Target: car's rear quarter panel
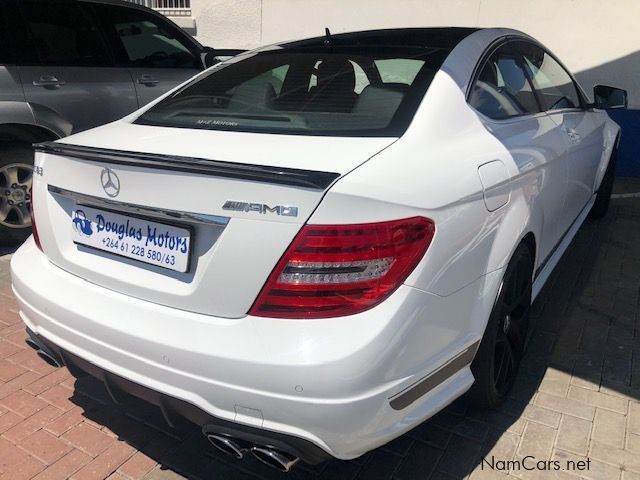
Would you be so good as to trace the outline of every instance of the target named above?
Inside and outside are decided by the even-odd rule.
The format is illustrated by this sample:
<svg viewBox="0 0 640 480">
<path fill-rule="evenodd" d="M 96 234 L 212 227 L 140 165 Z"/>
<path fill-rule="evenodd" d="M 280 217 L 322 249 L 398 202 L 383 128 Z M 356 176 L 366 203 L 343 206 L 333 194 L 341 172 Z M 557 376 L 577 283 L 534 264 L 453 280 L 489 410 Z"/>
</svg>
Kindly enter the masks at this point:
<svg viewBox="0 0 640 480">
<path fill-rule="evenodd" d="M 425 256 L 404 284 L 442 298 L 448 309 L 440 311 L 423 311 L 408 319 L 401 332 L 403 348 L 395 360 L 395 369 L 399 374 L 417 377 L 425 374 L 441 359 L 448 358 L 482 337 L 505 268 L 514 250 L 527 234 L 532 233 L 537 243 L 544 241 L 544 251 L 550 250 L 557 239 L 556 232 L 544 232 L 544 210 L 561 207 L 563 182 L 565 177 L 562 139 L 552 132 L 551 121 L 544 116 L 524 127 L 517 122 L 488 126 L 486 121 L 467 104 L 464 91 L 448 72 L 441 70 L 436 76 L 408 130 L 402 138 L 338 181 L 327 194 L 309 221 L 313 223 L 350 223 L 379 221 L 421 215 L 435 220 L 436 234 Z M 497 192 L 508 196 L 509 201 L 498 210 L 488 211 L 478 170 L 481 165 L 500 159 L 507 171 L 509 180 L 494 187 Z"/>
</svg>

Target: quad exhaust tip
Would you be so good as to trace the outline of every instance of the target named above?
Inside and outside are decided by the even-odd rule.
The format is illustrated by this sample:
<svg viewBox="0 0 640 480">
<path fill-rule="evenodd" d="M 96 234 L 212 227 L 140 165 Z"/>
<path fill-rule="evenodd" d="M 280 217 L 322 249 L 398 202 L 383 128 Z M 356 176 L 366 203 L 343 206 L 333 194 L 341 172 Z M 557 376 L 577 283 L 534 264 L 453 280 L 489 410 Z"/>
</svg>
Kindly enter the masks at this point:
<svg viewBox="0 0 640 480">
<path fill-rule="evenodd" d="M 38 341 L 34 340 L 31 336 L 26 338 L 25 343 L 36 351 L 37 355 L 50 365 L 58 368 L 62 366 L 59 360 L 54 356 L 45 350 L 43 348 Z"/>
<path fill-rule="evenodd" d="M 244 446 L 239 442 L 227 435 L 213 434 L 208 434 L 207 438 L 211 444 L 219 450 L 237 459 L 242 459 L 245 451 L 249 450 L 249 446 Z"/>
<path fill-rule="evenodd" d="M 257 446 L 241 440 L 237 439 L 225 434 L 220 434 L 210 433 L 205 436 L 213 446 L 224 453 L 237 459 L 242 459 L 246 453 L 250 451 L 258 460 L 265 464 L 282 472 L 289 472 L 296 464 L 300 458 L 269 446 Z"/>
<path fill-rule="evenodd" d="M 263 447 L 257 446 L 251 449 L 252 454 L 260 461 L 265 464 L 286 473 L 290 471 L 296 464 L 299 460 L 299 458 L 284 452 L 280 451 L 268 446 Z"/>
<path fill-rule="evenodd" d="M 58 361 L 58 360 L 51 355 L 45 351 L 41 349 L 40 349 L 35 353 L 47 363 L 52 366 L 58 368 L 62 366 Z"/>
</svg>

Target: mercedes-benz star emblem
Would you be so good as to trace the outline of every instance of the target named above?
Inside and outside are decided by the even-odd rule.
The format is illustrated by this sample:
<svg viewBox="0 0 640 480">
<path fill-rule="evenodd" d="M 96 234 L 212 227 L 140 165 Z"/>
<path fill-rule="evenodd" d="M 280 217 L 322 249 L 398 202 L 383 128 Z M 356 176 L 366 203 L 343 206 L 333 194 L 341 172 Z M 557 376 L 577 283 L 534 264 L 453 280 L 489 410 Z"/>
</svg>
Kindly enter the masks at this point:
<svg viewBox="0 0 640 480">
<path fill-rule="evenodd" d="M 118 177 L 115 172 L 108 168 L 104 168 L 101 173 L 101 183 L 104 190 L 106 194 L 110 197 L 115 197 L 119 194 L 120 188 L 120 182 Z"/>
</svg>

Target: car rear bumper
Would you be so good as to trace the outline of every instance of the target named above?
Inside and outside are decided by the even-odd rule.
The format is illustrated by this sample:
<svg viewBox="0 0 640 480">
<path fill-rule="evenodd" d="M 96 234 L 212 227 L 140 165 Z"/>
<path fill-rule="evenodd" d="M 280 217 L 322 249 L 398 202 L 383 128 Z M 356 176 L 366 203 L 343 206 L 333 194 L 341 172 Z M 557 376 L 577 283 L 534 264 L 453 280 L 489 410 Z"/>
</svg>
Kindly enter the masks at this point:
<svg viewBox="0 0 640 480">
<path fill-rule="evenodd" d="M 420 340 L 425 354 L 420 358 L 410 342 L 417 332 L 409 327 L 424 310 L 443 317 L 450 301 L 455 305 L 478 298 L 477 287 L 466 287 L 456 296 L 444 298 L 403 286 L 374 310 L 347 318 L 309 321 L 256 318 L 228 319 L 201 315 L 143 301 L 94 285 L 51 264 L 29 239 L 11 259 L 13 286 L 20 308 L 20 314 L 28 329 L 71 365 L 102 379 L 112 391 L 124 390 L 162 407 L 168 420 L 174 414 L 182 415 L 202 426 L 213 423 L 245 438 L 252 435 L 290 446 L 289 451 L 312 463 L 328 456 L 349 460 L 385 443 L 417 425 L 466 391 L 474 380 L 468 367 L 479 338 L 444 329 L 439 321 L 419 326 L 427 336 Z"/>
<path fill-rule="evenodd" d="M 174 427 L 179 421 L 178 417 L 185 418 L 195 424 L 201 426 L 204 430 L 226 435 L 260 445 L 269 445 L 282 450 L 287 451 L 309 463 L 315 464 L 332 457 L 329 454 L 314 444 L 301 438 L 280 433 L 261 429 L 218 418 L 190 403 L 136 383 L 105 370 L 61 348 L 47 339 L 27 329 L 30 339 L 35 343 L 60 365 L 65 365 L 74 376 L 79 377 L 89 375 L 101 381 L 114 402 L 118 404 L 127 401 L 127 395 L 132 395 L 158 407 L 169 426 Z"/>
</svg>

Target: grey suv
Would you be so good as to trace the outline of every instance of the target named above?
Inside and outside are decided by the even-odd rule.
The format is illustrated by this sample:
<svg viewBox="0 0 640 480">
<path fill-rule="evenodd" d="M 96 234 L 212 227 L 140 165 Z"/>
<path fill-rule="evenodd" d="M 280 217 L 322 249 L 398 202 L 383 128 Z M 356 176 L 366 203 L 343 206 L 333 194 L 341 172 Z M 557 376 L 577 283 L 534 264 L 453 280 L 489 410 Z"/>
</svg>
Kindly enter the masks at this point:
<svg viewBox="0 0 640 480">
<path fill-rule="evenodd" d="M 0 242 L 22 241 L 30 234 L 30 193 L 33 158 L 31 144 L 55 139 L 123 117 L 215 62 L 217 56 L 227 56 L 240 52 L 233 50 L 213 50 L 204 47 L 162 15 L 147 8 L 117 0 L 0 0 Z"/>
</svg>

